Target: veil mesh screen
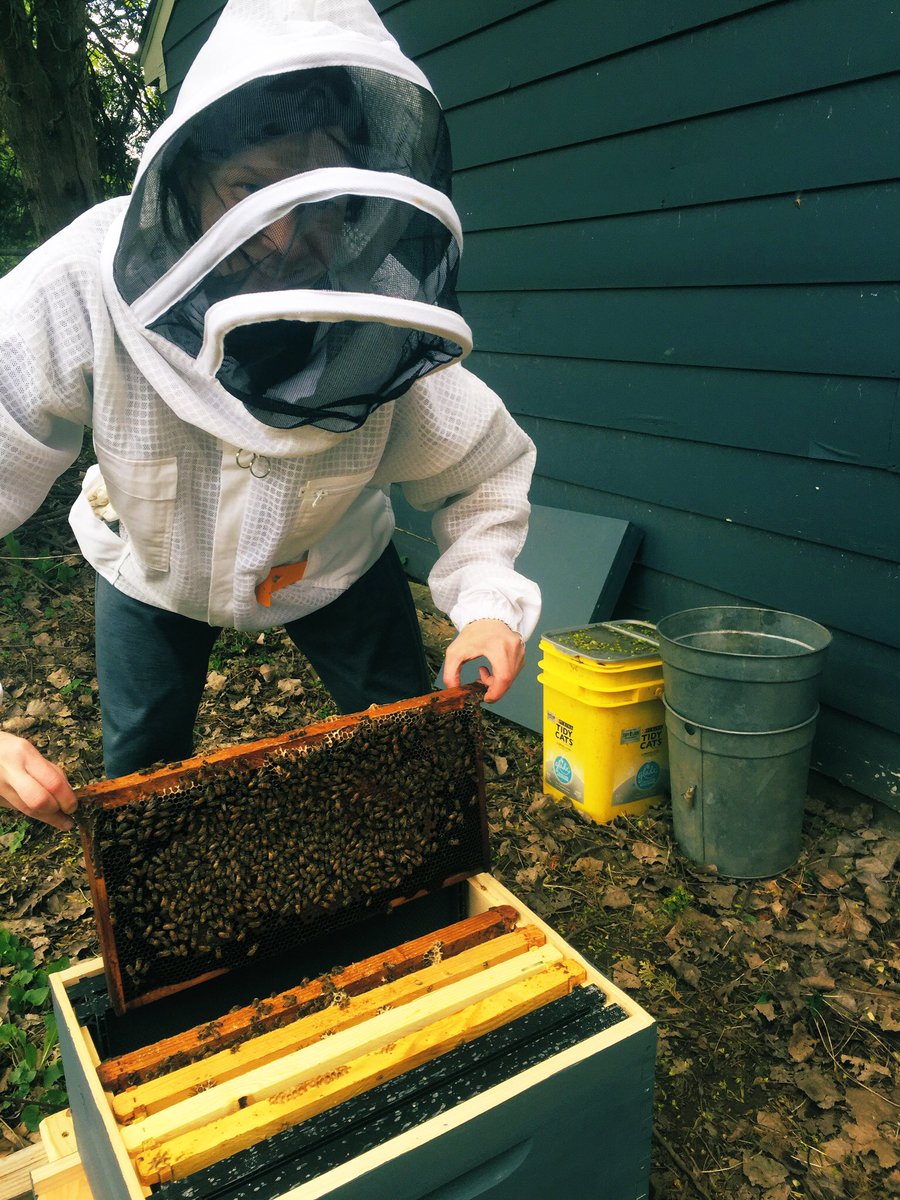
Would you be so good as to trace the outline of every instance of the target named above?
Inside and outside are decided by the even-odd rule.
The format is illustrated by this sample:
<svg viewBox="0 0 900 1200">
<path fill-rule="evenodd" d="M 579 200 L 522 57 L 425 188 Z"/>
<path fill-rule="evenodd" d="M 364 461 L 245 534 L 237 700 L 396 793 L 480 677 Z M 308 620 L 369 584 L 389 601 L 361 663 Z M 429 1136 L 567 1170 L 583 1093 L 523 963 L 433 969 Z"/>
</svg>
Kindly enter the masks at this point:
<svg viewBox="0 0 900 1200">
<path fill-rule="evenodd" d="M 351 323 L 305 320 L 305 302 L 297 299 L 295 317 L 241 326 L 228 335 L 217 380 L 265 424 L 286 429 L 309 423 L 336 433 L 358 428 L 373 410 L 403 394 L 418 378 L 462 356 L 464 350 L 452 337 L 413 327 L 397 327 L 367 315 L 366 295 L 423 303 L 458 314 L 455 292 L 460 250 L 447 228 L 415 202 L 378 196 L 384 174 L 403 176 L 450 197 L 450 149 L 446 123 L 437 101 L 428 90 L 382 71 L 352 67 L 323 67 L 256 79 L 218 99 L 176 131 L 140 175 L 127 211 L 114 265 L 115 285 L 131 305 L 175 265 L 195 242 L 248 197 L 284 180 L 331 168 L 353 168 L 370 176 L 368 187 L 317 202 L 299 203 L 289 212 L 260 210 L 257 228 L 247 240 L 193 280 L 148 327 L 195 359 L 203 342 L 207 311 L 220 300 L 283 290 L 351 293 L 359 297 L 360 319 Z"/>
</svg>

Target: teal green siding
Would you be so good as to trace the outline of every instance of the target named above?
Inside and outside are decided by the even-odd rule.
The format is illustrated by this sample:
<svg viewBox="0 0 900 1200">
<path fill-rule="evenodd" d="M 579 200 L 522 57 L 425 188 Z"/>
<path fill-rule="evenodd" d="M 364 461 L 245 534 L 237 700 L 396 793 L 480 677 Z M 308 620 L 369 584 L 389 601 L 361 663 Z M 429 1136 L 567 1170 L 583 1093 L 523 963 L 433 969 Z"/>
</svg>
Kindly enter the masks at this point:
<svg viewBox="0 0 900 1200">
<path fill-rule="evenodd" d="M 198 51 L 210 34 L 223 7 L 223 0 L 176 0 L 163 37 L 163 46 L 168 88 L 165 98 L 167 106 L 170 110 L 175 101 L 183 78 Z"/>
<path fill-rule="evenodd" d="M 825 676 L 814 766 L 865 794 L 900 808 L 900 401 L 897 350 L 900 327 L 900 20 L 893 0 L 688 0 L 676 5 L 649 0 L 379 0 L 374 7 L 428 75 L 447 112 L 454 146 L 454 197 L 466 231 L 460 299 L 477 341 L 470 365 L 499 391 L 538 445 L 535 502 L 629 520 L 645 534 L 617 615 L 649 618 L 705 603 L 752 603 L 803 613 L 829 626 L 835 639 Z M 182 2 L 184 27 L 171 22 L 173 60 L 187 62 L 217 5 Z"/>
<path fill-rule="evenodd" d="M 897 381 L 900 322 L 900 185 L 897 181 L 900 35 L 895 6 L 883 0 L 792 0 L 788 3 L 639 3 L 556 0 L 541 4 L 440 5 L 437 0 L 378 5 L 388 26 L 416 54 L 447 110 L 454 145 L 455 197 L 467 233 L 460 296 L 478 346 L 470 365 L 500 392 L 539 447 L 535 501 L 630 520 L 645 534 L 618 613 L 655 619 L 682 608 L 718 602 L 770 605 L 821 619 L 834 633 L 814 761 L 819 768 L 865 793 L 900 807 L 900 406 Z"/>
</svg>

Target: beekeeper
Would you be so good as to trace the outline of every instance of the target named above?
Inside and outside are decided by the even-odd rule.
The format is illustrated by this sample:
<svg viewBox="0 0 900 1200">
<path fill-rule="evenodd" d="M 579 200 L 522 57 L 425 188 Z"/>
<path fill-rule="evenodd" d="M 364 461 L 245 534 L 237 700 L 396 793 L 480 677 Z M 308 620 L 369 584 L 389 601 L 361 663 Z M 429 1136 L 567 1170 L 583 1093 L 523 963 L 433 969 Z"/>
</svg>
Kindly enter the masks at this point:
<svg viewBox="0 0 900 1200">
<path fill-rule="evenodd" d="M 83 555 L 96 570 L 96 651 L 107 775 L 188 756 L 212 646 L 221 627 L 256 632 L 283 625 L 345 712 L 428 692 L 432 687 L 409 590 L 393 542 L 389 485 L 400 483 L 411 505 L 431 512 L 440 556 L 428 580 L 435 600 L 460 631 L 446 653 L 444 680 L 453 687 L 463 663 L 484 655 L 488 701 L 498 699 L 514 680 L 539 613 L 539 589 L 513 570 L 526 530 L 533 447 L 493 392 L 460 365 L 472 344 L 454 292 L 462 235 L 450 193 L 450 152 L 443 114 L 423 74 L 402 53 L 366 0 L 230 0 L 182 86 L 173 112 L 146 147 L 131 197 L 99 204 L 46 243 L 0 282 L 0 533 L 16 528 L 38 508 L 53 482 L 78 457 L 85 425 L 91 427 L 96 458 L 69 517 Z M 25 740 L 0 733 L 0 793 L 7 806 L 67 828 L 76 801 L 63 774 Z"/>
</svg>

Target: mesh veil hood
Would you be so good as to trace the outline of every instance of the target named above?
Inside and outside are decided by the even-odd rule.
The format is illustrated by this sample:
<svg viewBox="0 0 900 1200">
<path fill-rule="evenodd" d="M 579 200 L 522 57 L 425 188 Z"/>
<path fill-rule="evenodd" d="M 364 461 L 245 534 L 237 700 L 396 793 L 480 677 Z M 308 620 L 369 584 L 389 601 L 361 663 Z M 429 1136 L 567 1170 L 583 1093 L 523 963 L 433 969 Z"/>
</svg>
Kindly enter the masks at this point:
<svg viewBox="0 0 900 1200">
<path fill-rule="evenodd" d="M 183 82 L 173 113 L 147 144 L 111 266 L 115 287 L 138 323 L 187 355 L 203 380 L 215 379 L 263 423 L 280 428 L 311 425 L 336 433 L 359 427 L 374 409 L 404 393 L 416 379 L 467 354 L 472 337 L 456 306 L 455 288 L 462 234 L 450 197 L 450 151 L 444 116 L 424 76 L 402 53 L 366 0 L 230 0 Z"/>
</svg>

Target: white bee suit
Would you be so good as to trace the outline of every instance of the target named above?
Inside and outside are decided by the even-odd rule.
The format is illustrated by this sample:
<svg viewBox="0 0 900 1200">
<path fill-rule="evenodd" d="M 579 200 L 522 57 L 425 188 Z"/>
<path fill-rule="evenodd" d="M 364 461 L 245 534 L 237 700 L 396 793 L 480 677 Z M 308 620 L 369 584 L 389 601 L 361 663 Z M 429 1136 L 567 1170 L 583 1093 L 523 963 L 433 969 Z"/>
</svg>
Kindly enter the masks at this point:
<svg viewBox="0 0 900 1200">
<path fill-rule="evenodd" d="M 132 197 L 98 205 L 36 251 L 0 283 L 0 523 L 11 531 L 36 510 L 55 478 L 77 458 L 85 425 L 91 428 L 97 458 L 69 518 L 83 553 L 98 572 L 129 597 L 214 625 L 257 631 L 302 617 L 333 601 L 380 557 L 394 531 L 388 488 L 399 482 L 413 506 L 432 511 L 441 554 L 429 581 L 436 602 L 460 628 L 475 618 L 498 617 L 527 638 L 538 622 L 539 589 L 513 570 L 526 530 L 533 447 L 492 391 L 459 364 L 471 346 L 469 332 L 452 299 L 461 235 L 445 186 L 439 115 L 427 83 L 363 0 L 231 0 L 184 81 L 174 111 L 147 145 Z M 225 155 L 213 142 L 238 97 L 256 123 L 257 103 L 277 145 L 316 142 L 290 88 L 306 71 L 338 151 L 321 166 L 294 167 L 251 191 L 201 232 L 191 232 L 166 188 L 189 152 L 216 172 Z M 307 261 L 277 274 L 246 250 L 287 214 L 295 229 L 311 212 L 320 223 L 330 204 L 337 214 L 315 279 Z M 305 575 L 260 603 L 257 590 L 274 567 L 306 560 Z M 111 509 L 95 503 L 101 475 Z M 277 353 L 280 338 L 292 347 L 286 362 Z"/>
</svg>

